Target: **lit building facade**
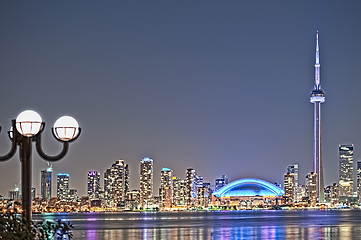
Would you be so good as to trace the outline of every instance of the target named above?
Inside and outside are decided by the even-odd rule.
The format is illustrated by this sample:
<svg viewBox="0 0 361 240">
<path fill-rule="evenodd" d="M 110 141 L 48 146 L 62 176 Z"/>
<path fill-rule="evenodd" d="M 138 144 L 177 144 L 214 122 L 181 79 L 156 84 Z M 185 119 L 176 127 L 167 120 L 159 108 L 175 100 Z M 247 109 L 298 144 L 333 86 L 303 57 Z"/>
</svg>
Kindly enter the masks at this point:
<svg viewBox="0 0 361 240">
<path fill-rule="evenodd" d="M 332 184 L 334 185 L 328 186 L 326 187 L 325 192 L 326 199 L 330 204 L 332 207 L 339 203 L 339 186 L 335 183 Z"/>
<path fill-rule="evenodd" d="M 140 165 L 140 204 L 142 208 L 146 208 L 151 205 L 152 205 L 154 201 L 153 200 L 153 160 L 149 158 L 143 158 Z"/>
<path fill-rule="evenodd" d="M 298 186 L 298 179 L 299 165 L 297 164 L 295 164 L 293 165 L 288 166 L 287 171 L 287 173 L 289 173 L 293 175 L 294 175 L 294 185 L 296 189 Z"/>
<path fill-rule="evenodd" d="M 31 198 L 33 201 L 36 197 L 36 189 L 37 188 L 33 187 L 31 189 Z"/>
<path fill-rule="evenodd" d="M 307 195 L 307 189 L 306 185 L 299 185 L 295 190 L 296 194 L 295 192 L 295 202 L 302 202 L 305 197 L 306 199 Z"/>
<path fill-rule="evenodd" d="M 204 208 L 209 207 L 207 206 L 211 203 L 212 197 L 211 199 L 212 195 L 213 191 L 212 191 L 210 183 L 205 182 L 204 184 L 203 182 L 203 186 L 199 187 L 197 187 L 197 207 L 201 207 Z"/>
<path fill-rule="evenodd" d="M 126 164 L 124 160 L 116 160 L 112 165 L 110 169 L 106 169 L 104 176 L 104 201 L 106 207 L 125 207 L 126 194 L 129 190 L 129 169 L 128 164 Z"/>
<path fill-rule="evenodd" d="M 353 144 L 349 145 L 339 145 L 339 194 L 340 198 L 349 198 L 353 197 L 353 148 Z"/>
<path fill-rule="evenodd" d="M 207 207 L 208 205 L 208 195 L 207 188 L 203 186 L 202 187 L 198 187 L 197 190 L 197 207 Z"/>
<path fill-rule="evenodd" d="M 16 185 L 14 189 L 9 191 L 9 196 L 8 196 L 10 200 L 16 200 L 14 201 L 21 199 L 21 197 L 20 188 L 17 186 Z"/>
<path fill-rule="evenodd" d="M 77 189 L 70 189 L 69 192 L 69 197 L 68 197 L 70 202 L 76 202 L 78 199 L 78 194 Z"/>
<path fill-rule="evenodd" d="M 212 184 L 208 182 L 204 182 L 203 185 L 204 188 L 205 186 L 208 195 L 209 201 L 210 203 L 211 201 L 212 195 L 214 191 L 213 190 L 211 185 Z M 227 183 L 228 185 L 228 181 L 227 179 Z"/>
<path fill-rule="evenodd" d="M 107 207 L 112 207 L 113 203 L 112 198 L 112 181 L 113 183 L 111 176 L 111 169 L 106 169 L 104 173 L 104 205 Z"/>
<path fill-rule="evenodd" d="M 67 201 L 69 200 L 69 174 L 65 173 L 58 173 L 57 176 L 57 196 L 60 200 Z"/>
<path fill-rule="evenodd" d="M 219 190 L 219 189 L 228 184 L 228 177 L 227 179 L 226 175 L 222 175 L 222 177 L 218 179 L 215 180 L 215 191 Z"/>
<path fill-rule="evenodd" d="M 173 205 L 176 206 L 185 206 L 186 204 L 186 182 L 184 179 L 180 179 L 176 177 L 173 177 Z"/>
<path fill-rule="evenodd" d="M 361 202 L 361 161 L 358 161 L 357 164 L 357 193 L 358 201 Z"/>
<path fill-rule="evenodd" d="M 309 202 L 309 203 L 311 206 L 315 206 L 317 202 L 318 195 L 317 194 L 317 174 L 313 172 L 309 173 L 308 173 L 306 177 L 307 179 L 307 187 L 306 185 L 307 190 L 307 194 Z"/>
<path fill-rule="evenodd" d="M 191 168 L 188 168 L 186 171 L 186 205 L 189 206 L 194 206 L 196 205 L 197 195 L 197 184 L 198 178 L 196 172 L 196 170 Z"/>
<path fill-rule="evenodd" d="M 140 195 L 139 190 L 132 190 L 128 192 L 127 192 L 126 209 L 129 210 L 135 210 L 139 208 L 140 199 Z"/>
<path fill-rule="evenodd" d="M 51 198 L 52 190 L 52 167 L 50 167 L 41 171 L 41 195 L 42 199 L 47 200 L 48 200 Z"/>
<path fill-rule="evenodd" d="M 289 203 L 293 203 L 295 200 L 295 175 L 291 173 L 287 172 L 289 173 L 284 174 L 284 197 L 285 197 L 287 202 Z"/>
<path fill-rule="evenodd" d="M 159 207 L 162 209 L 166 208 L 170 208 L 172 207 L 173 199 L 173 172 L 171 169 L 167 168 L 163 168 L 161 171 L 161 184 L 159 194 Z"/>
<path fill-rule="evenodd" d="M 203 187 L 203 182 L 204 184 L 203 177 L 202 176 L 196 175 L 196 187 L 198 188 Z"/>
<path fill-rule="evenodd" d="M 99 199 L 100 185 L 100 173 L 96 171 L 88 171 L 87 178 L 87 193 L 91 201 L 92 200 Z"/>
</svg>

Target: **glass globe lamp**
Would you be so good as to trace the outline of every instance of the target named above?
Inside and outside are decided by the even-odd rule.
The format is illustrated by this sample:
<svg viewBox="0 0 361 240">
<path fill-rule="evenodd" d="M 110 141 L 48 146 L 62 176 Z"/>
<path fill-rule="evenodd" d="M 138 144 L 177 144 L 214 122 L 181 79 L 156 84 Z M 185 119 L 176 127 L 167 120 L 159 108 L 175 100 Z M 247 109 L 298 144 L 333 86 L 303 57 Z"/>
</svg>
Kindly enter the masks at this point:
<svg viewBox="0 0 361 240">
<path fill-rule="evenodd" d="M 16 119 L 16 128 L 19 133 L 26 137 L 30 137 L 34 136 L 40 132 L 42 125 L 42 119 L 40 115 L 36 112 L 31 110 L 28 110 L 21 112 Z"/>
<path fill-rule="evenodd" d="M 67 116 L 62 116 L 54 123 L 53 132 L 56 138 L 62 141 L 70 141 L 77 137 L 79 133 L 79 127 L 78 123 L 73 117 Z"/>
</svg>

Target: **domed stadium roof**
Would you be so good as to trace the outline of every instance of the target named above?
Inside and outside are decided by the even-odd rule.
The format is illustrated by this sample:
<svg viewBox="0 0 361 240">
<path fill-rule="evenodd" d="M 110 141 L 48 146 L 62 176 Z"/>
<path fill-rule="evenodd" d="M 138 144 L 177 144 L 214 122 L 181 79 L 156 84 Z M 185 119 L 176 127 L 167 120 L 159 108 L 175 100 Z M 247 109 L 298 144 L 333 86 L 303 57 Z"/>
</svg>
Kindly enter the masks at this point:
<svg viewBox="0 0 361 240">
<path fill-rule="evenodd" d="M 281 196 L 284 194 L 284 190 L 266 181 L 258 179 L 248 178 L 244 178 L 246 179 L 241 179 L 234 181 L 230 183 L 218 190 L 213 193 L 216 197 L 239 197 L 246 196 L 244 197 L 259 196 Z"/>
</svg>

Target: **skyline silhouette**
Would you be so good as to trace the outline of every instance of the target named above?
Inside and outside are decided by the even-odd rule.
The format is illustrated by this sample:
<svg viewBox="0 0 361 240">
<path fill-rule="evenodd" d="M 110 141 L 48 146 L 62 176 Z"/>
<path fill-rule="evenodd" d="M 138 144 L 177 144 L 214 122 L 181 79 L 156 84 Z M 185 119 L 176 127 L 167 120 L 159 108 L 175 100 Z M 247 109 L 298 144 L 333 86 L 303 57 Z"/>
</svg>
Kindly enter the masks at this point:
<svg viewBox="0 0 361 240">
<path fill-rule="evenodd" d="M 361 32 L 358 28 L 360 3 L 342 3 L 337 1 L 299 2 L 270 2 L 248 3 L 232 1 L 226 3 L 208 2 L 112 2 L 102 3 L 94 1 L 58 2 L 0 2 L 0 76 L 2 83 L 0 90 L 1 118 L 0 155 L 8 151 L 11 143 L 5 133 L 19 113 L 27 109 L 36 110 L 47 124 L 43 135 L 44 151 L 55 154 L 62 146 L 52 138 L 50 130 L 57 118 L 66 114 L 75 117 L 83 131 L 78 140 L 71 145 L 67 157 L 53 165 L 54 173 L 65 172 L 70 174 L 70 187 L 78 189 L 79 195 L 86 195 L 86 179 L 88 170 L 100 171 L 102 182 L 104 172 L 116 159 L 123 159 L 129 164 L 131 189 L 139 188 L 140 161 L 144 156 L 154 159 L 154 194 L 158 191 L 162 167 L 171 168 L 176 176 L 184 179 L 186 168 L 194 168 L 208 183 L 226 173 L 231 181 L 247 177 L 263 179 L 270 182 L 282 182 L 288 165 L 298 163 L 300 183 L 304 183 L 306 174 L 312 170 L 313 105 L 309 101 L 309 95 L 313 88 L 314 76 L 315 32 L 319 31 L 322 86 L 328 98 L 322 106 L 322 142 L 325 186 L 338 181 L 338 144 L 355 144 L 354 163 L 360 159 L 361 137 L 361 110 L 357 107 L 361 100 L 360 88 Z M 1 179 L 0 194 L 7 196 L 9 190 L 20 182 L 20 163 L 17 155 L 10 160 L 1 163 L 0 172 Z M 40 193 L 40 171 L 48 165 L 33 150 L 33 184 Z"/>
</svg>

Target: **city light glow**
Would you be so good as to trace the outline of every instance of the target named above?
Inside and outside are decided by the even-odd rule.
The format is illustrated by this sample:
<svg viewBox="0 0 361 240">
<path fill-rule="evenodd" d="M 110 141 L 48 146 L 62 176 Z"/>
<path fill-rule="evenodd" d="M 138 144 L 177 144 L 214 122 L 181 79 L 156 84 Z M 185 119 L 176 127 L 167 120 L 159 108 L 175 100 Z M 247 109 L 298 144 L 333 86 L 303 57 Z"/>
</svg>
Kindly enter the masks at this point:
<svg viewBox="0 0 361 240">
<path fill-rule="evenodd" d="M 217 191 L 212 194 L 217 197 L 221 197 L 242 196 L 282 196 L 285 191 L 276 186 L 266 181 L 258 179 L 248 178 L 244 179 L 240 179 L 232 182 L 223 187 Z"/>
<path fill-rule="evenodd" d="M 61 176 L 65 176 L 69 177 L 69 174 L 65 173 L 59 173 L 56 175 Z"/>
</svg>

